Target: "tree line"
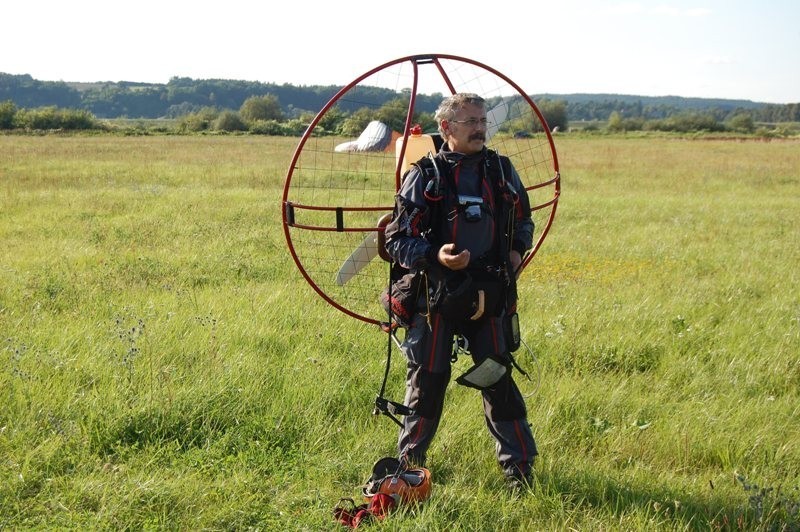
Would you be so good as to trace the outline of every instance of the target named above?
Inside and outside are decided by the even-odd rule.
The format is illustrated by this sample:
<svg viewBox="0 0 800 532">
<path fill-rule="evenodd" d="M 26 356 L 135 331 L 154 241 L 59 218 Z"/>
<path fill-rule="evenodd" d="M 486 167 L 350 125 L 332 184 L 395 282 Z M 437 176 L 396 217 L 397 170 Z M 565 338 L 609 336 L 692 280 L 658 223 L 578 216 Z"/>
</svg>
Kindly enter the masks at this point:
<svg viewBox="0 0 800 532">
<path fill-rule="evenodd" d="M 774 123 L 800 122 L 800 103 L 782 104 L 757 103 L 745 100 L 729 100 L 673 97 L 647 97 L 616 95 L 571 95 L 569 100 L 568 111 L 570 118 L 576 120 L 609 120 L 614 113 L 625 119 L 654 120 L 661 120 L 677 115 L 705 115 L 718 122 L 725 122 L 737 115 L 749 115 L 754 122 Z"/>
<path fill-rule="evenodd" d="M 287 114 L 275 95 L 267 94 L 262 96 L 250 96 L 236 109 L 206 106 L 195 109 L 187 107 L 185 112 L 174 117 L 168 126 L 151 125 L 146 128 L 153 132 L 193 133 L 210 131 L 229 132 L 247 132 L 255 134 L 294 136 L 301 135 L 316 116 L 313 112 L 303 111 L 293 116 Z M 19 108 L 10 99 L 0 103 L 0 130 L 85 130 L 90 129 L 118 131 L 125 126 L 118 121 L 99 119 L 85 109 L 67 109 L 51 106 L 32 108 Z M 397 132 L 404 129 L 407 116 L 408 95 L 396 97 L 378 106 L 363 105 L 352 111 L 347 110 L 348 106 L 340 103 L 327 110 L 316 125 L 315 134 L 357 137 L 372 120 L 379 120 Z M 518 98 L 506 104 L 511 108 L 510 117 L 499 130 L 510 133 L 536 133 L 544 128 L 528 105 Z M 549 127 L 566 130 L 568 124 L 565 102 L 542 100 L 538 105 Z M 434 131 L 437 127 L 433 111 L 423 111 L 418 104 L 412 118 L 413 122 L 422 126 L 424 131 Z M 490 106 L 498 105 L 500 99 L 488 101 Z M 437 94 L 434 101 L 439 102 L 443 96 Z"/>
<path fill-rule="evenodd" d="M 300 86 L 236 80 L 208 79 L 197 80 L 183 77 L 173 77 L 165 84 L 129 82 L 68 83 L 36 80 L 29 75 L 15 75 L 0 73 L 0 101 L 10 100 L 19 108 L 33 108 L 47 106 L 84 109 L 101 119 L 122 118 L 174 118 L 209 107 L 221 109 L 237 109 L 251 96 L 274 95 L 281 103 L 284 114 L 290 118 L 321 109 L 341 87 L 337 86 Z M 398 96 L 395 91 L 388 88 L 357 86 L 339 103 L 343 110 L 352 112 L 363 106 L 377 107 Z M 431 96 L 421 94 L 416 103 L 421 111 L 432 111 L 439 102 Z"/>
<path fill-rule="evenodd" d="M 0 73 L 0 129 L 101 129 L 108 126 L 103 120 L 123 117 L 148 119 L 171 118 L 179 132 L 217 131 L 247 131 L 260 134 L 297 135 L 303 132 L 318 109 L 322 108 L 341 87 L 337 86 L 294 86 L 235 80 L 202 80 L 174 77 L 165 85 L 133 82 L 75 83 L 40 81 L 29 76 Z M 550 128 L 567 131 L 571 123 L 590 122 L 580 129 L 604 127 L 611 131 L 651 130 L 668 131 L 722 131 L 753 132 L 767 124 L 800 122 L 800 104 L 761 104 L 749 101 L 670 97 L 647 97 L 623 95 L 545 95 L 533 95 Z M 318 131 L 334 134 L 357 135 L 370 120 L 380 119 L 398 131 L 403 127 L 408 95 L 380 87 L 356 86 L 325 115 Z M 430 129 L 434 127 L 432 115 L 441 99 L 442 94 L 420 95 L 416 98 L 417 121 Z M 521 112 L 503 127 L 509 133 L 534 133 L 540 126 L 535 118 Z"/>
</svg>

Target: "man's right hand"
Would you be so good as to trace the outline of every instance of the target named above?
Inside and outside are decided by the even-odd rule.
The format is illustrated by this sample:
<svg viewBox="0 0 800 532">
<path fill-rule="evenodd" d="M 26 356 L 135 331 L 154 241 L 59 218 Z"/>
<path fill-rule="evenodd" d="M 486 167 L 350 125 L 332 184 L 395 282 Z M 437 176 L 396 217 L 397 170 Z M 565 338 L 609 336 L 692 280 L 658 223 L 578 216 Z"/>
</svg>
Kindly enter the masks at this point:
<svg viewBox="0 0 800 532">
<path fill-rule="evenodd" d="M 444 266 L 452 270 L 460 270 L 465 268 L 468 266 L 470 258 L 470 252 L 466 249 L 455 255 L 455 243 L 449 243 L 443 245 L 439 250 L 437 256 L 438 261 Z"/>
</svg>

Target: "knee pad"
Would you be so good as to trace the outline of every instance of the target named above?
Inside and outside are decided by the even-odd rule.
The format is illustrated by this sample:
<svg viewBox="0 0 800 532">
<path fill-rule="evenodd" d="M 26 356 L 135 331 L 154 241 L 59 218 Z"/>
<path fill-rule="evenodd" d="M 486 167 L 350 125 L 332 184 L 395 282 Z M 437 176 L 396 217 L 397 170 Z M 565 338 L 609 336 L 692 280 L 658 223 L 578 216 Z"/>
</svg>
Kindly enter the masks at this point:
<svg viewBox="0 0 800 532">
<path fill-rule="evenodd" d="M 501 421 L 512 421 L 526 418 L 527 414 L 525 402 L 510 374 L 507 374 L 499 380 L 495 386 L 490 389 L 486 389 L 482 391 L 486 404 L 486 411 L 490 419 Z"/>
<path fill-rule="evenodd" d="M 414 409 L 417 414 L 425 418 L 433 419 L 438 418 L 442 410 L 446 388 L 450 378 L 450 372 L 438 373 L 432 373 L 419 366 L 416 366 L 412 369 L 410 378 L 411 392 L 408 406 Z"/>
</svg>

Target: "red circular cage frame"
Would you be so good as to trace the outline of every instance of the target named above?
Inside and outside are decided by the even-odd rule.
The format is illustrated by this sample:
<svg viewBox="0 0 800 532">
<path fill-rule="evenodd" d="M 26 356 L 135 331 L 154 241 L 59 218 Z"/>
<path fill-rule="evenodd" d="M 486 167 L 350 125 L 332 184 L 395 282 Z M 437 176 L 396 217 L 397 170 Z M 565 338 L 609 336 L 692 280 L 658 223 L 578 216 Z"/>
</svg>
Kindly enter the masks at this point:
<svg viewBox="0 0 800 532">
<path fill-rule="evenodd" d="M 382 64 L 363 74 L 338 91 L 317 114 L 306 129 L 295 150 L 287 172 L 282 199 L 283 226 L 288 248 L 295 263 L 303 276 L 320 297 L 335 308 L 354 318 L 371 324 L 380 325 L 384 322 L 374 312 L 370 315 L 334 292 L 332 285 L 321 282 L 318 274 L 311 271 L 308 263 L 316 262 L 298 253 L 299 242 L 292 238 L 292 231 L 325 232 L 343 235 L 349 233 L 360 234 L 383 231 L 383 227 L 366 224 L 352 226 L 343 224 L 344 216 L 353 213 L 391 212 L 393 204 L 347 206 L 299 201 L 292 198 L 293 177 L 300 167 L 299 162 L 306 146 L 323 118 L 346 95 L 363 81 L 382 71 L 400 65 L 404 68 L 410 66 L 413 75 L 401 150 L 396 156 L 397 162 L 394 168 L 394 194 L 400 189 L 401 165 L 414 115 L 421 65 L 432 65 L 440 75 L 450 93 L 463 92 L 451 79 L 447 65 L 467 65 L 494 76 L 515 90 L 514 98 L 521 98 L 530 108 L 541 125 L 545 140 L 539 149 L 543 152 L 546 165 L 550 172 L 545 179 L 532 182 L 519 172 L 528 193 L 541 189 L 552 190 L 552 196 L 539 203 L 532 202 L 532 210 L 545 213 L 544 226 L 537 233 L 533 247 L 525 258 L 522 268 L 527 266 L 540 248 L 552 225 L 561 191 L 561 181 L 554 139 L 543 115 L 530 97 L 512 80 L 493 68 L 474 60 L 447 54 L 425 54 L 404 57 Z M 335 217 L 335 223 L 298 223 L 296 216 L 298 212 L 315 212 Z M 373 298 L 377 304 L 379 292 L 368 295 Z M 512 156 L 515 167 L 517 163 Z"/>
</svg>

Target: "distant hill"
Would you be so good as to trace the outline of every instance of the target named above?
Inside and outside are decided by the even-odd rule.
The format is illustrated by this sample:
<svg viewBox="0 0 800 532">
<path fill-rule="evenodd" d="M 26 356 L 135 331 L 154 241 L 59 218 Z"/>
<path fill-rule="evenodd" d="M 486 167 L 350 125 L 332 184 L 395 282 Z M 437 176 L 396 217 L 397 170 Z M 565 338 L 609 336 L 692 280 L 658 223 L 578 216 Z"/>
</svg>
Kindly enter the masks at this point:
<svg viewBox="0 0 800 532">
<path fill-rule="evenodd" d="M 239 80 L 172 78 L 165 84 L 157 84 L 125 81 L 86 83 L 36 80 L 29 75 L 15 75 L 0 73 L 0 102 L 10 100 L 21 109 L 45 106 L 86 109 L 99 118 L 154 118 L 179 116 L 207 106 L 237 110 L 248 97 L 269 94 L 276 95 L 287 117 L 297 116 L 303 112 L 317 112 L 342 86 L 297 86 L 289 84 L 274 84 Z M 710 112 L 721 118 L 738 110 L 757 111 L 781 106 L 744 100 L 689 98 L 674 96 L 657 97 L 616 94 L 533 94 L 534 101 L 544 100 L 565 101 L 569 120 L 607 120 L 610 114 L 615 111 L 625 116 L 639 116 L 647 119 L 668 117 L 672 114 L 688 111 Z M 337 105 L 344 111 L 352 112 L 365 105 L 378 106 L 398 96 L 393 90 L 376 87 L 360 87 Z M 441 95 L 418 95 L 418 111 L 434 112 Z"/>
<path fill-rule="evenodd" d="M 668 105 L 684 109 L 702 109 L 717 108 L 731 110 L 739 108 L 744 109 L 757 109 L 770 104 L 763 102 L 756 102 L 749 100 L 742 100 L 711 98 L 700 98 L 694 97 L 690 98 L 677 96 L 645 96 L 621 94 L 597 93 L 575 93 L 573 94 L 542 94 L 537 97 L 544 98 L 555 100 L 564 100 L 571 104 L 581 104 L 594 101 L 615 101 L 627 104 L 635 104 L 640 102 L 645 105 Z"/>
<path fill-rule="evenodd" d="M 615 111 L 625 116 L 640 117 L 647 119 L 661 119 L 677 113 L 690 111 L 712 113 L 718 120 L 737 111 L 756 111 L 768 108 L 771 104 L 755 102 L 748 100 L 740 100 L 705 98 L 691 98 L 676 96 L 644 96 L 620 94 L 595 94 L 577 93 L 575 94 L 542 94 L 533 96 L 534 101 L 541 100 L 565 101 L 567 105 L 567 113 L 570 120 L 607 120 L 611 113 Z"/>
</svg>

